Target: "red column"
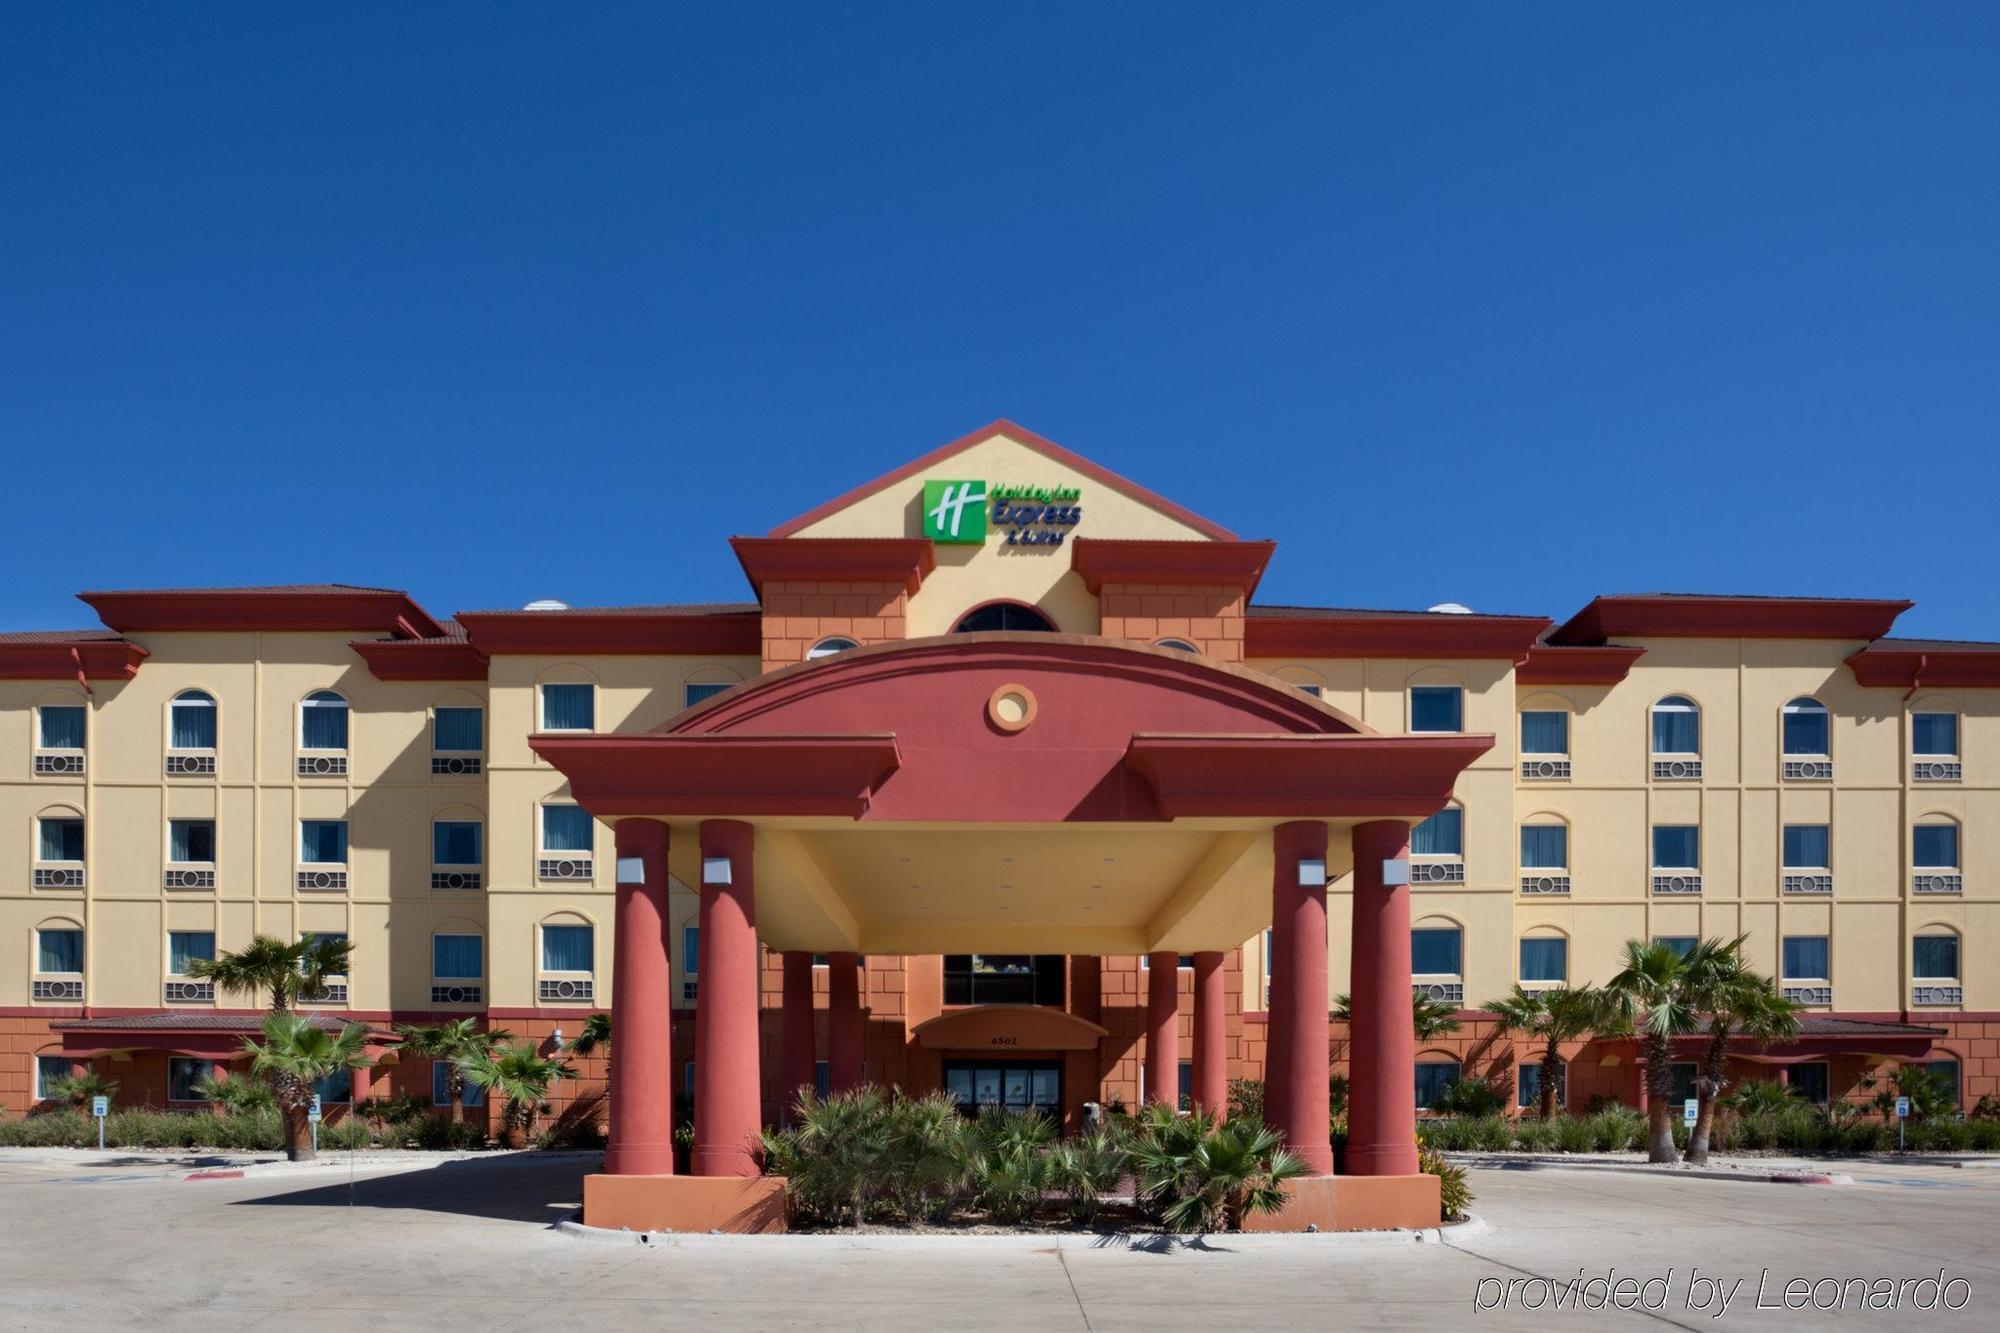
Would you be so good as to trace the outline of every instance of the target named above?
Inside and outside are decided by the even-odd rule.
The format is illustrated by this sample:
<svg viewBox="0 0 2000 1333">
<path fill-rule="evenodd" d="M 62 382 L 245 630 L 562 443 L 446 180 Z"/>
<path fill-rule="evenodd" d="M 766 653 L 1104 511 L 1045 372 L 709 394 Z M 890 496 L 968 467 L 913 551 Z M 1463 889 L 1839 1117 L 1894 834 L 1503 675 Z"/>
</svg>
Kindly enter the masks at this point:
<svg viewBox="0 0 2000 1333">
<path fill-rule="evenodd" d="M 371 1096 L 371 1067 L 360 1067 L 351 1071 L 351 1086 L 350 1103 L 352 1107 L 358 1108 Z"/>
<path fill-rule="evenodd" d="M 1101 957 L 1094 955 L 1071 955 L 1068 961 L 1069 991 L 1069 1011 L 1074 1015 L 1095 1023 L 1101 1022 Z"/>
<path fill-rule="evenodd" d="M 1193 1100 L 1198 1110 L 1208 1114 L 1226 1114 L 1228 1077 L 1225 1014 L 1224 954 L 1218 950 L 1194 954 L 1195 1021 L 1193 1045 Z"/>
<path fill-rule="evenodd" d="M 781 1119 L 789 1124 L 792 1118 L 792 1108 L 800 1088 L 811 1088 L 814 1084 L 815 1047 L 812 972 L 812 954 L 801 951 L 786 951 L 782 957 L 783 967 L 779 1103 Z"/>
<path fill-rule="evenodd" d="M 828 1048 L 830 1091 L 847 1091 L 861 1086 L 863 1072 L 863 1029 L 859 990 L 859 956 L 852 952 L 828 954 L 829 978 Z"/>
<path fill-rule="evenodd" d="M 1156 952 L 1148 955 L 1149 970 L 1145 1062 L 1145 1101 L 1177 1107 L 1179 1083 L 1178 953 Z"/>
<path fill-rule="evenodd" d="M 1649 1108 L 1649 1081 L 1646 1062 L 1642 1057 L 1635 1041 L 1633 1060 L 1635 1084 L 1635 1109 L 1642 1115 L 1647 1113 Z"/>
<path fill-rule="evenodd" d="M 1789 1087 L 1789 1066 L 1781 1064 L 1776 1066 L 1776 1081 L 1779 1087 Z"/>
<path fill-rule="evenodd" d="M 1330 1020 L 1327 975 L 1327 933 L 1325 864 L 1328 832 L 1324 823 L 1296 820 L 1273 829 L 1274 866 L 1272 967 L 1275 981 L 1268 1066 L 1277 1071 L 1275 1098 L 1269 1081 L 1266 1090 L 1266 1119 L 1314 1174 L 1331 1174 L 1333 1167 L 1329 1124 Z"/>
<path fill-rule="evenodd" d="M 759 1072 L 759 963 L 754 910 L 754 828 L 739 820 L 708 820 L 701 823 L 700 958 L 696 1024 L 695 1140 L 691 1158 L 693 1173 L 702 1176 L 753 1176 L 760 1173 L 753 1151 L 761 1126 Z"/>
<path fill-rule="evenodd" d="M 1287 1038 L 1286 1020 L 1291 1004 L 1287 987 L 1289 980 L 1281 960 L 1280 932 L 1274 915 L 1268 954 L 1265 1042 L 1263 1073 L 1266 1122 L 1276 1125 L 1276 1108 L 1286 1103 L 1286 1063 L 1278 1054 L 1286 1048 Z"/>
<path fill-rule="evenodd" d="M 1346 1168 L 1353 1175 L 1413 1175 L 1418 1171 L 1415 1138 L 1415 1038 L 1411 1012 L 1411 952 L 1408 872 L 1408 825 L 1399 821 L 1372 821 L 1352 830 L 1354 870 L 1351 947 L 1352 995 L 1350 1116 Z M 1404 861 L 1400 884 L 1385 884 L 1385 861 Z"/>
<path fill-rule="evenodd" d="M 668 942 L 668 826 L 648 818 L 626 818 L 615 824 L 617 869 L 612 1006 L 615 1035 L 609 1069 L 609 1140 L 603 1169 L 606 1174 L 669 1175 L 673 1170 L 670 1032 L 671 1004 Z"/>
</svg>

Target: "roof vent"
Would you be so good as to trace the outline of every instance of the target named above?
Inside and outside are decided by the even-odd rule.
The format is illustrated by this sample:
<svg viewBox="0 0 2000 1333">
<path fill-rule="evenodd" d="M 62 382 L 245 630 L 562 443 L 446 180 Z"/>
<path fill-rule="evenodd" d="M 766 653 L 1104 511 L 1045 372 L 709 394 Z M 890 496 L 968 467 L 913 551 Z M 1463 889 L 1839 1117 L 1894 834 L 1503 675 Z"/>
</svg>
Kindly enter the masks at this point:
<svg viewBox="0 0 2000 1333">
<path fill-rule="evenodd" d="M 1433 613 L 1462 615 L 1475 614 L 1470 607 L 1456 602 L 1444 602 L 1429 607 L 1428 612 Z"/>
<path fill-rule="evenodd" d="M 537 599 L 526 604 L 522 609 L 526 611 L 558 611 L 570 609 L 568 604 L 556 599 Z"/>
</svg>

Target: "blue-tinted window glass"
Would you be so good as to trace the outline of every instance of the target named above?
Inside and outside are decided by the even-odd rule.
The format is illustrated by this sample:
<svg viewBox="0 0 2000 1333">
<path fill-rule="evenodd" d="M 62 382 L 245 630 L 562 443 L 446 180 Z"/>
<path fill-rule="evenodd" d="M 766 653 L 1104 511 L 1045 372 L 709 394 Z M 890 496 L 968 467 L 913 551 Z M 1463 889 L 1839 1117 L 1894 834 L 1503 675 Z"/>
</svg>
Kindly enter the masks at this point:
<svg viewBox="0 0 2000 1333">
<path fill-rule="evenodd" d="M 168 1100 L 173 1101 L 196 1101 L 201 1099 L 198 1089 L 202 1082 L 213 1077 L 213 1063 L 207 1060 L 189 1057 L 168 1057 Z"/>
<path fill-rule="evenodd" d="M 684 688 L 684 707 L 691 707 L 732 687 L 726 683 L 687 683 Z"/>
<path fill-rule="evenodd" d="M 320 821 L 309 820 L 301 822 L 301 862 L 311 864 L 345 864 L 347 860 L 348 830 L 346 821 Z"/>
<path fill-rule="evenodd" d="M 43 973 L 79 973 L 83 972 L 84 946 L 84 932 L 79 929 L 59 929 L 49 928 L 38 930 L 37 970 Z"/>
<path fill-rule="evenodd" d="M 1920 979 L 1956 979 L 1960 978 L 1960 941 L 1956 935 L 1917 936 L 1913 941 L 1913 976 Z"/>
<path fill-rule="evenodd" d="M 588 925 L 545 925 L 542 929 L 543 938 L 542 961 L 543 970 L 549 972 L 592 972 L 593 965 L 594 928 Z"/>
<path fill-rule="evenodd" d="M 1826 1062 L 1809 1062 L 1791 1065 L 1788 1070 L 1789 1083 L 1794 1093 L 1809 1103 L 1817 1105 L 1826 1105 L 1829 1099 L 1830 1089 L 1829 1066 Z M 1694 1096 L 1692 1090 L 1686 1095 Z"/>
<path fill-rule="evenodd" d="M 1954 713 L 1917 713 L 1912 716 L 1912 746 L 1914 754 L 1930 756 L 1956 756 L 1958 752 L 1958 716 Z"/>
<path fill-rule="evenodd" d="M 438 979 L 455 980 L 477 980 L 483 975 L 483 942 L 481 936 L 466 934 L 435 934 L 433 938 L 433 976 Z"/>
<path fill-rule="evenodd" d="M 333 692 L 319 692 L 305 699 L 301 706 L 301 748 L 317 750 L 346 750 L 348 742 L 348 706 L 345 699 Z"/>
<path fill-rule="evenodd" d="M 1462 728 L 1463 690 L 1454 686 L 1417 686 L 1410 689 L 1411 728 L 1411 732 L 1459 732 Z"/>
<path fill-rule="evenodd" d="M 321 1098 L 322 1106 L 352 1103 L 352 1069 L 340 1069 L 326 1074 L 316 1082 L 314 1091 Z"/>
<path fill-rule="evenodd" d="M 546 684 L 541 687 L 542 709 L 542 729 L 546 731 L 580 730 L 587 731 L 594 729 L 594 686 L 587 684 Z"/>
<path fill-rule="evenodd" d="M 169 860 L 176 863 L 200 864 L 213 863 L 215 859 L 215 825 L 213 820 L 192 820 L 174 819 L 169 823 Z"/>
<path fill-rule="evenodd" d="M 1520 829 L 1521 847 L 1521 863 L 1524 869 L 1562 869 L 1568 867 L 1567 840 L 1567 827 L 1563 825 L 1525 825 Z"/>
<path fill-rule="evenodd" d="M 1178 1089 L 1177 1108 L 1183 1112 L 1193 1110 L 1193 1065 L 1191 1061 L 1180 1061 L 1178 1067 Z"/>
<path fill-rule="evenodd" d="M 1518 1105 L 1523 1108 L 1539 1105 L 1541 1077 L 1542 1070 L 1539 1061 L 1521 1064 L 1518 1071 Z M 1555 1100 L 1559 1107 L 1566 1105 L 1566 1077 L 1567 1069 L 1566 1062 L 1558 1065 L 1555 1093 Z"/>
<path fill-rule="evenodd" d="M 87 723 L 86 708 L 75 705 L 50 705 L 39 708 L 38 746 L 47 750 L 71 750 L 84 748 Z"/>
<path fill-rule="evenodd" d="M 1826 824 L 1809 825 L 1785 825 L 1783 833 L 1783 865 L 1788 868 L 1824 868 L 1830 865 L 1830 829 Z"/>
<path fill-rule="evenodd" d="M 542 844 L 544 850 L 590 853 L 594 846 L 594 823 L 589 813 L 578 805 L 544 805 L 542 809 Z"/>
<path fill-rule="evenodd" d="M 47 1100 L 53 1097 L 57 1082 L 70 1076 L 73 1072 L 73 1063 L 69 1057 L 60 1055 L 37 1055 L 35 1073 L 36 1079 L 35 1096 L 37 1100 Z"/>
<path fill-rule="evenodd" d="M 1463 811 L 1456 807 L 1446 807 L 1420 823 L 1412 830 L 1411 851 L 1413 855 L 1461 856 L 1463 844 Z"/>
<path fill-rule="evenodd" d="M 1657 754 L 1698 754 L 1700 750 L 1699 714 L 1691 701 L 1681 696 L 1671 696 L 1655 705 L 1653 712 L 1653 752 Z"/>
<path fill-rule="evenodd" d="M 1548 938 L 1528 938 L 1520 941 L 1520 979 L 1524 981 L 1545 982 L 1562 982 L 1567 980 L 1567 940 L 1560 937 Z"/>
<path fill-rule="evenodd" d="M 1653 829 L 1653 865 L 1658 868 L 1679 869 L 1691 869 L 1700 867 L 1699 827 L 1690 825 L 1656 825 Z"/>
<path fill-rule="evenodd" d="M 1525 755 L 1568 755 L 1569 714 L 1562 711 L 1528 711 L 1521 714 L 1521 752 Z"/>
<path fill-rule="evenodd" d="M 1424 1061 L 1415 1066 L 1415 1095 L 1417 1108 L 1428 1108 L 1460 1074 L 1460 1065 L 1453 1061 Z"/>
<path fill-rule="evenodd" d="M 1655 936 L 1652 942 L 1659 945 L 1664 945 L 1672 949 L 1680 956 L 1686 958 L 1698 945 L 1698 936 Z"/>
<path fill-rule="evenodd" d="M 1830 956 L 1828 936 L 1785 936 L 1782 943 L 1782 977 L 1787 980 L 1796 979 L 1824 980 L 1829 977 Z"/>
<path fill-rule="evenodd" d="M 684 975 L 691 977 L 699 974 L 699 928 L 695 926 L 686 926 L 683 931 L 683 957 L 682 968 Z"/>
<path fill-rule="evenodd" d="M 1930 824 L 1916 826 L 1913 831 L 1913 864 L 1918 867 L 1954 869 L 1959 866 L 1958 826 L 1954 824 Z"/>
<path fill-rule="evenodd" d="M 449 1104 L 449 1090 L 446 1077 L 448 1062 L 435 1060 L 432 1064 L 432 1105 L 444 1106 Z M 483 1107 L 486 1102 L 486 1088 L 468 1079 L 464 1079 L 461 1095 L 461 1104 L 468 1108 Z"/>
<path fill-rule="evenodd" d="M 478 821 L 436 821 L 434 825 L 434 865 L 476 866 L 482 862 L 481 833 L 483 828 Z"/>
<path fill-rule="evenodd" d="M 1420 928 L 1411 931 L 1412 955 L 1412 973 L 1420 975 L 1459 975 L 1462 967 L 1462 932 L 1454 928 Z"/>
<path fill-rule="evenodd" d="M 433 712 L 433 750 L 440 752 L 480 752 L 483 747 L 483 709 L 476 707 L 438 707 Z"/>
<path fill-rule="evenodd" d="M 189 691 L 177 697 L 170 706 L 170 748 L 181 750 L 210 750 L 215 748 L 217 707 L 212 697 L 201 691 Z"/>
<path fill-rule="evenodd" d="M 84 821 L 76 818 L 40 818 L 38 856 L 44 862 L 71 862 L 84 860 Z"/>
<path fill-rule="evenodd" d="M 1786 755 L 1822 756 L 1829 753 L 1829 713 L 1818 701 L 1802 698 L 1787 704 L 1783 713 L 1783 748 Z"/>
<path fill-rule="evenodd" d="M 196 960 L 213 960 L 215 956 L 215 934 L 211 931 L 174 931 L 169 933 L 169 974 L 177 976 L 185 976 L 189 963 Z"/>
<path fill-rule="evenodd" d="M 1940 1059 L 1923 1062 L 1920 1067 L 1940 1081 L 1950 1094 L 1950 1105 L 1955 1109 L 1961 1105 L 1961 1062 L 1955 1059 Z"/>
</svg>

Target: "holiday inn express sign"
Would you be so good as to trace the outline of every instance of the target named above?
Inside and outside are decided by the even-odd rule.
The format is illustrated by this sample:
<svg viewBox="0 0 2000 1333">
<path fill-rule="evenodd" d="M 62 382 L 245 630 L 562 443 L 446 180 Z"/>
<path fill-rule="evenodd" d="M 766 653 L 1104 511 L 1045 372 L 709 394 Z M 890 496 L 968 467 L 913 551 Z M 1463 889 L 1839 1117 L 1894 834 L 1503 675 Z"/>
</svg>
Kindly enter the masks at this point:
<svg viewBox="0 0 2000 1333">
<path fill-rule="evenodd" d="M 923 484 L 923 535 L 935 542 L 949 544 L 984 544 L 990 530 L 1004 531 L 1006 545 L 1031 546 L 1058 546 L 1081 518 L 1078 488 L 1004 485 L 980 481 L 928 480 Z"/>
</svg>

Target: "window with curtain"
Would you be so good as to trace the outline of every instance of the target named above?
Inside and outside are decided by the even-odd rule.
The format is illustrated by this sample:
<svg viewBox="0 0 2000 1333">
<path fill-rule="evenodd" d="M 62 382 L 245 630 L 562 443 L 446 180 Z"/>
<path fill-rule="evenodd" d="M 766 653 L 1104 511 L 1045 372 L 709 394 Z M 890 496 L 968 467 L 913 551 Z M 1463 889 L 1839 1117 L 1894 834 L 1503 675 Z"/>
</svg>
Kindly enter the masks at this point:
<svg viewBox="0 0 2000 1333">
<path fill-rule="evenodd" d="M 1652 711 L 1652 751 L 1660 755 L 1694 755 L 1700 753 L 1700 730 L 1698 709 L 1691 700 L 1683 696 L 1669 696 L 1655 704 Z"/>
<path fill-rule="evenodd" d="M 1794 756 L 1824 756 L 1830 753 L 1830 716 L 1827 709 L 1815 699 L 1802 697 L 1785 704 L 1782 717 L 1784 754 Z"/>
<path fill-rule="evenodd" d="M 1700 865 L 1700 850 L 1699 827 L 1691 825 L 1654 825 L 1652 831 L 1653 867 L 1664 869 L 1697 869 Z"/>
<path fill-rule="evenodd" d="M 447 980 L 476 980 L 483 976 L 483 941 L 481 936 L 474 934 L 440 934 L 433 935 L 433 978 Z"/>
<path fill-rule="evenodd" d="M 1418 824 L 1411 832 L 1411 854 L 1423 856 L 1460 857 L 1463 853 L 1463 810 L 1458 807 L 1446 807 Z"/>
<path fill-rule="evenodd" d="M 1569 863 L 1567 848 L 1567 826 L 1558 824 L 1523 825 L 1520 830 L 1521 848 L 1521 864 L 1524 869 L 1566 869 Z"/>
<path fill-rule="evenodd" d="M 329 1073 L 318 1080 L 313 1088 L 323 1105 L 347 1104 L 352 1102 L 352 1069 L 341 1069 Z"/>
<path fill-rule="evenodd" d="M 1938 1059 L 1923 1062 L 1920 1067 L 1942 1083 L 1949 1093 L 1951 1107 L 1958 1108 L 1961 1104 L 1961 1062 L 1956 1059 Z"/>
<path fill-rule="evenodd" d="M 476 866 L 482 863 L 482 825 L 476 821 L 441 821 L 433 823 L 434 864 L 442 866 Z"/>
<path fill-rule="evenodd" d="M 178 750 L 211 750 L 215 748 L 217 729 L 217 706 L 212 696 L 203 691 L 191 690 L 176 696 L 170 707 L 170 748 Z"/>
<path fill-rule="evenodd" d="M 190 962 L 197 960 L 213 960 L 215 956 L 215 934 L 211 931 L 171 931 L 169 935 L 169 974 L 173 976 L 185 976 Z"/>
<path fill-rule="evenodd" d="M 346 821 L 305 820 L 300 822 L 300 858 L 302 863 L 315 864 L 346 864 L 348 849 L 348 826 Z"/>
<path fill-rule="evenodd" d="M 1927 712 L 1912 714 L 1912 750 L 1915 755 L 1955 757 L 1959 754 L 1958 731 L 1958 714 L 1946 712 Z"/>
<path fill-rule="evenodd" d="M 477 753 L 483 749 L 483 709 L 478 707 L 461 707 L 439 707 L 433 710 L 432 731 L 434 752 Z"/>
<path fill-rule="evenodd" d="M 590 731 L 594 729 L 594 686 L 590 684 L 552 683 L 541 685 L 541 729 L 545 731 Z"/>
<path fill-rule="evenodd" d="M 682 969 L 684 976 L 691 978 L 697 977 L 699 973 L 699 926 L 690 925 L 683 928 Z"/>
<path fill-rule="evenodd" d="M 300 744 L 302 749 L 344 751 L 348 745 L 348 703 L 341 695 L 328 691 L 321 691 L 308 696 L 301 704 Z"/>
<path fill-rule="evenodd" d="M 1417 1108 L 1422 1109 L 1430 1107 L 1444 1092 L 1447 1086 L 1459 1078 L 1461 1067 L 1458 1062 L 1445 1060 L 1418 1061 L 1415 1067 L 1415 1095 Z"/>
<path fill-rule="evenodd" d="M 566 972 L 589 973 L 593 971 L 594 929 L 591 925 L 557 925 L 542 926 L 542 970 L 546 972 Z"/>
<path fill-rule="evenodd" d="M 1823 824 L 1786 824 L 1783 830 L 1783 864 L 1785 868 L 1822 869 L 1830 866 L 1830 827 Z"/>
<path fill-rule="evenodd" d="M 1410 691 L 1410 732 L 1457 732 L 1462 730 L 1463 710 L 1463 690 L 1456 686 L 1413 686 Z"/>
<path fill-rule="evenodd" d="M 85 855 L 84 822 L 81 818 L 61 816 L 39 818 L 38 859 L 44 862 L 81 862 Z"/>
<path fill-rule="evenodd" d="M 1518 1070 L 1518 1106 L 1528 1108 L 1539 1104 L 1542 1070 L 1539 1061 L 1521 1064 Z M 1567 1062 L 1560 1062 L 1557 1068 L 1555 1092 L 1555 1100 L 1558 1107 L 1566 1106 L 1566 1082 Z"/>
<path fill-rule="evenodd" d="M 37 1055 L 35 1067 L 35 1097 L 37 1101 L 53 1099 L 59 1081 L 68 1078 L 73 1072 L 73 1063 L 69 1057 L 61 1055 Z"/>
<path fill-rule="evenodd" d="M 1462 932 L 1456 927 L 1427 927 L 1411 929 L 1412 974 L 1430 976 L 1439 975 L 1458 976 L 1462 970 Z"/>
<path fill-rule="evenodd" d="M 1828 1102 L 1830 1094 L 1830 1075 L 1829 1064 L 1823 1061 L 1796 1063 L 1788 1069 L 1789 1084 L 1795 1094 L 1810 1104 L 1825 1106 Z M 1690 1090 L 1687 1097 L 1695 1094 Z"/>
<path fill-rule="evenodd" d="M 1825 936 L 1784 936 L 1782 943 L 1782 978 L 1786 980 L 1824 980 L 1830 977 L 1830 956 L 1829 939 Z"/>
<path fill-rule="evenodd" d="M 38 931 L 37 972 L 54 974 L 70 974 L 83 972 L 84 950 L 84 932 L 76 928 L 43 928 Z"/>
<path fill-rule="evenodd" d="M 1672 949 L 1675 953 L 1684 958 L 1696 948 L 1699 942 L 1696 936 L 1655 936 L 1651 942 L 1656 945 L 1663 945 Z"/>
<path fill-rule="evenodd" d="M 687 683 L 684 687 L 684 707 L 692 707 L 731 688 L 730 683 Z"/>
<path fill-rule="evenodd" d="M 1523 711 L 1520 717 L 1520 750 L 1525 755 L 1568 755 L 1569 717 L 1567 712 L 1556 710 Z"/>
<path fill-rule="evenodd" d="M 1956 869 L 1960 864 L 1959 831 L 1957 824 L 1947 823 L 1917 825 L 1914 829 L 1912 842 L 1913 865 L 1920 868 Z"/>
<path fill-rule="evenodd" d="M 199 1089 L 203 1081 L 213 1077 L 214 1065 L 210 1060 L 191 1057 L 169 1056 L 168 1061 L 168 1101 L 189 1102 L 202 1100 Z"/>
<path fill-rule="evenodd" d="M 587 811 L 576 805 L 552 804 L 542 806 L 542 850 L 553 852 L 592 852 L 594 848 L 594 822 Z"/>
<path fill-rule="evenodd" d="M 1520 963 L 1520 980 L 1527 982 L 1565 982 L 1567 977 L 1567 939 L 1560 937 L 1523 938 L 1519 945 Z"/>
<path fill-rule="evenodd" d="M 443 1061 L 434 1061 L 431 1066 L 432 1076 L 432 1105 L 445 1106 L 449 1104 L 449 1090 L 446 1076 L 449 1062 Z M 461 1105 L 467 1108 L 483 1107 L 486 1102 L 487 1089 L 469 1079 L 464 1080 L 461 1096 Z"/>
<path fill-rule="evenodd" d="M 44 705 L 38 709 L 37 745 L 44 750 L 80 750 L 84 748 L 87 728 L 87 711 L 81 705 Z"/>
<path fill-rule="evenodd" d="M 1954 980 L 1960 978 L 1960 940 L 1956 934 L 1917 935 L 1913 941 L 1913 964 L 1912 973 L 1915 978 L 1930 980 Z"/>
<path fill-rule="evenodd" d="M 211 864 L 215 861 L 216 839 L 215 821 L 206 819 L 171 819 L 169 823 L 169 860 L 176 863 Z"/>
</svg>

